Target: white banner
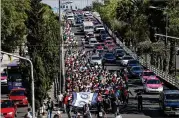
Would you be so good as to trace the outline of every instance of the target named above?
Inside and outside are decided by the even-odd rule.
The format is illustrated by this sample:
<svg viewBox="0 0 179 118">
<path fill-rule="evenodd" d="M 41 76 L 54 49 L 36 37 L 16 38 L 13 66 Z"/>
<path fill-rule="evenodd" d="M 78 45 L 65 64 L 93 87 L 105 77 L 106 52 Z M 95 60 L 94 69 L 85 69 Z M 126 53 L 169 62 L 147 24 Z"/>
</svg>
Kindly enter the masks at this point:
<svg viewBox="0 0 179 118">
<path fill-rule="evenodd" d="M 83 107 L 86 103 L 93 102 L 94 102 L 94 98 L 96 98 L 96 95 L 94 93 L 86 92 L 80 92 L 78 93 L 73 93 L 73 106 L 79 107 Z"/>
</svg>

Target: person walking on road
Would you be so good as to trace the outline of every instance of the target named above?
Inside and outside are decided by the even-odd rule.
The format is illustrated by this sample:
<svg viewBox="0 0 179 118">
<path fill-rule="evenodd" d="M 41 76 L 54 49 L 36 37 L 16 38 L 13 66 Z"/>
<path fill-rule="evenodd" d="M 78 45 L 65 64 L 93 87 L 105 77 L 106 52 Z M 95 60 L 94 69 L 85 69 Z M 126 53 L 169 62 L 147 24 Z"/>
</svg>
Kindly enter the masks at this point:
<svg viewBox="0 0 179 118">
<path fill-rule="evenodd" d="M 63 95 L 60 91 L 58 95 L 58 101 L 60 109 L 61 108 L 63 103 Z"/>
<path fill-rule="evenodd" d="M 139 91 L 136 96 L 138 103 L 138 110 L 141 111 L 143 110 L 143 105 L 142 101 L 143 101 L 142 93 Z"/>
</svg>

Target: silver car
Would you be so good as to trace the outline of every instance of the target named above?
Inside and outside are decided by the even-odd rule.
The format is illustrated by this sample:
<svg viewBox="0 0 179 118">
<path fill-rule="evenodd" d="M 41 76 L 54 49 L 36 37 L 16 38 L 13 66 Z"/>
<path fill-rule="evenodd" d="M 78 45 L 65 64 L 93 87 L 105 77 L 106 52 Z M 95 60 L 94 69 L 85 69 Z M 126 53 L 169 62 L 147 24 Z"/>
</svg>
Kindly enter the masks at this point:
<svg viewBox="0 0 179 118">
<path fill-rule="evenodd" d="M 97 45 L 98 43 L 96 38 L 90 38 L 89 41 L 89 45 L 90 47 L 94 47 L 96 43 Z"/>
<path fill-rule="evenodd" d="M 123 57 L 122 56 L 121 63 L 124 67 L 125 66 L 127 65 L 129 60 L 133 60 L 134 58 L 130 56 L 127 55 Z"/>
</svg>

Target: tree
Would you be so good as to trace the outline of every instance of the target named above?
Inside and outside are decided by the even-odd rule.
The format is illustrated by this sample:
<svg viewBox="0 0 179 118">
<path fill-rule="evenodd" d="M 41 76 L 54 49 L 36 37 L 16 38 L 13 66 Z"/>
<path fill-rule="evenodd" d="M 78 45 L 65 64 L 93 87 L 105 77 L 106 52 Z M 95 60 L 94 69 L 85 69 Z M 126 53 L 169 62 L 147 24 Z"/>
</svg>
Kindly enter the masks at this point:
<svg viewBox="0 0 179 118">
<path fill-rule="evenodd" d="M 59 69 L 58 67 L 59 53 L 59 41 L 60 27 L 56 18 L 56 17 L 49 6 L 42 3 L 41 4 L 41 0 L 31 0 L 31 9 L 28 13 L 28 19 L 26 24 L 28 28 L 29 32 L 27 37 L 28 45 L 28 51 L 31 59 L 34 65 L 34 70 L 35 86 L 35 90 L 36 108 L 39 108 L 42 104 L 43 100 L 47 97 L 46 93 L 50 88 L 54 79 L 57 75 L 56 74 Z"/>
<path fill-rule="evenodd" d="M 2 18 L 1 27 L 2 31 L 1 32 L 1 36 L 2 50 L 9 52 L 11 52 L 15 51 L 18 47 L 20 45 L 25 42 L 25 37 L 27 34 L 27 29 L 25 23 L 27 16 L 26 11 L 30 9 L 30 4 L 29 0 L 25 0 L 21 1 L 17 0 L 2 0 L 1 10 L 1 14 Z"/>
</svg>

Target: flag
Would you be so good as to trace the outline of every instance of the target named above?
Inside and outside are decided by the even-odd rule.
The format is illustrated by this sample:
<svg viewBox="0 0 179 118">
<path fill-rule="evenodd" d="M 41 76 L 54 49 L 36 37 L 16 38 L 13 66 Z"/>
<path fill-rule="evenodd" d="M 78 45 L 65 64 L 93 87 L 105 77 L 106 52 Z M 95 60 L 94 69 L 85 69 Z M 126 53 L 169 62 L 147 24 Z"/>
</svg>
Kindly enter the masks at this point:
<svg viewBox="0 0 179 118">
<path fill-rule="evenodd" d="M 78 92 L 73 92 L 73 100 L 72 105 L 78 107 L 82 107 L 86 104 L 90 102 L 92 105 L 96 104 L 97 102 L 97 98 L 98 94 L 96 93 L 84 92 L 80 92 L 76 93 Z"/>
</svg>

